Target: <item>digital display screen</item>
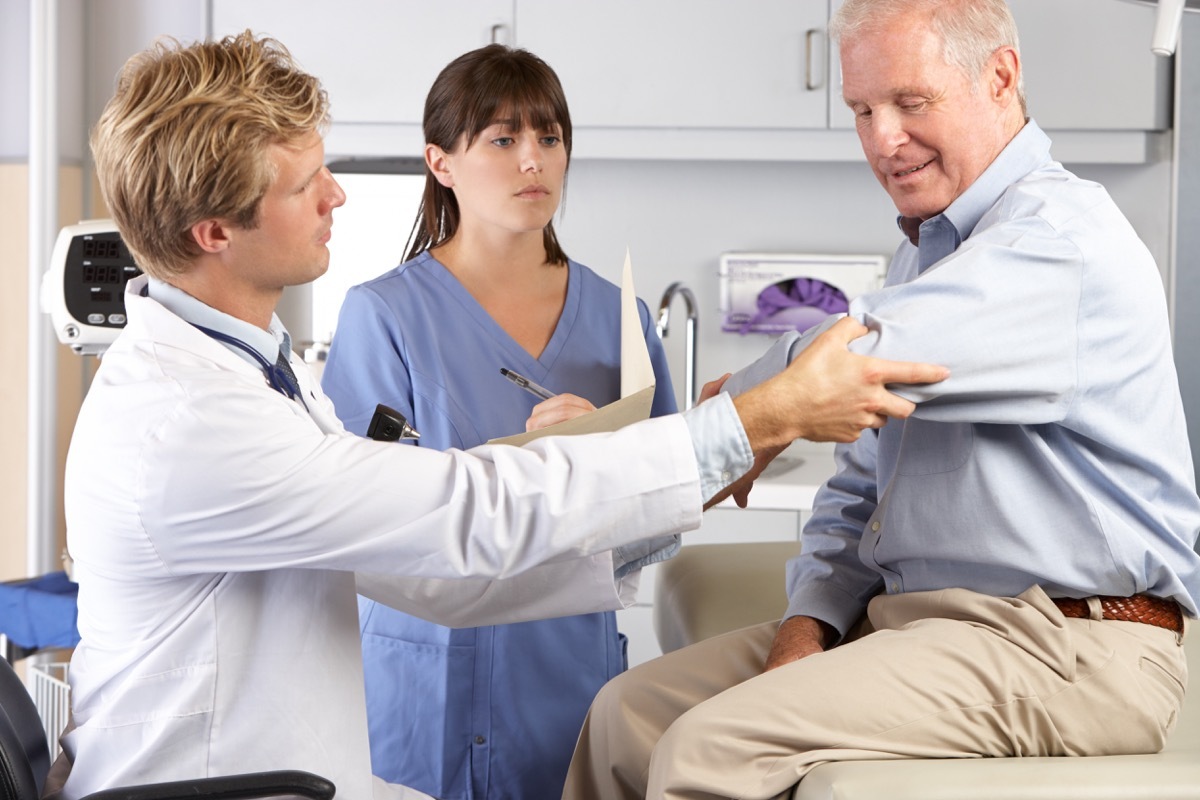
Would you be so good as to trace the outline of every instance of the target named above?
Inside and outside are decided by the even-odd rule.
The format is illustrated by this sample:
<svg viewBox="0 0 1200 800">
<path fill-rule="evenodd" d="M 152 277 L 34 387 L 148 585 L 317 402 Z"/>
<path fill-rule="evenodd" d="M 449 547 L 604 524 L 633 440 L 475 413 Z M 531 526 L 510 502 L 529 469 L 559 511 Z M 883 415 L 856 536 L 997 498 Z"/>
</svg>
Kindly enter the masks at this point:
<svg viewBox="0 0 1200 800">
<path fill-rule="evenodd" d="M 87 284 L 120 284 L 123 280 L 123 269 L 118 266 L 109 266 L 86 264 L 82 268 L 82 281 Z"/>
<path fill-rule="evenodd" d="M 122 257 L 121 241 L 117 239 L 85 239 L 83 243 L 83 259 L 116 259 Z"/>
</svg>

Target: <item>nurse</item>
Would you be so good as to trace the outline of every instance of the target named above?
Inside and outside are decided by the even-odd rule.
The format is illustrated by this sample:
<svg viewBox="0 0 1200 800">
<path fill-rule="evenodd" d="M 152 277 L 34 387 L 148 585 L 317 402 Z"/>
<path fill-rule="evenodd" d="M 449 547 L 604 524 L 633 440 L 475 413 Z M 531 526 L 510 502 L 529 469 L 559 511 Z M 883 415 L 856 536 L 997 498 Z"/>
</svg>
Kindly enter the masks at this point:
<svg viewBox="0 0 1200 800">
<path fill-rule="evenodd" d="M 572 147 L 571 121 L 563 91 L 553 69 L 529 52 L 492 44 L 459 57 L 441 72 L 428 94 L 424 115 L 426 185 L 405 264 L 350 290 L 343 307 L 322 382 L 346 428 L 362 435 L 380 401 L 402 412 L 420 433 L 420 447 L 468 449 L 493 438 L 542 427 L 586 412 L 620 397 L 620 289 L 566 256 L 551 222 L 561 200 Z M 386 780 L 411 786 L 440 798 L 548 798 L 560 795 L 574 743 L 592 698 L 603 684 L 626 668 L 625 642 L 612 611 L 522 623 L 465 629 L 444 628 L 360 597 L 360 612 L 373 771 Z M 674 396 L 661 345 L 644 302 L 637 306 L 657 381 L 652 416 L 675 412 Z M 543 402 L 504 379 L 499 369 L 510 369 L 559 394 Z"/>
</svg>

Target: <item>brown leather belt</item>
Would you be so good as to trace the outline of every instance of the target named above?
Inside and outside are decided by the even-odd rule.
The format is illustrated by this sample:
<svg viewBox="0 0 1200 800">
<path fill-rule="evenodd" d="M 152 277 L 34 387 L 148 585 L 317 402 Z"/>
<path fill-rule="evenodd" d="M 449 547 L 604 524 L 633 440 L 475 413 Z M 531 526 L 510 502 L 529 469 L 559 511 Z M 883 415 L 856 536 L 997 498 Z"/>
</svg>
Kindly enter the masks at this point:
<svg viewBox="0 0 1200 800">
<path fill-rule="evenodd" d="M 1167 629 L 1180 634 L 1183 629 L 1183 614 L 1181 608 L 1176 601 L 1139 594 L 1129 597 L 1099 596 L 1103 619 L 1119 621 L 1138 622 Z M 1087 618 L 1091 616 L 1086 599 L 1064 598 L 1052 598 L 1065 617 L 1080 618 Z"/>
</svg>

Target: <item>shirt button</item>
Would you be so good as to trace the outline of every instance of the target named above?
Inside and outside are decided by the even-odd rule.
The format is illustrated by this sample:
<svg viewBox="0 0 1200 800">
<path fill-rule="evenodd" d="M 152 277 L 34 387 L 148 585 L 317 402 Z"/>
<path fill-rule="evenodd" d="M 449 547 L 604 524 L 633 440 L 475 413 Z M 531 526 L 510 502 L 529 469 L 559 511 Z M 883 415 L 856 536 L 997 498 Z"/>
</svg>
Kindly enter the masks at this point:
<svg viewBox="0 0 1200 800">
<path fill-rule="evenodd" d="M 729 471 L 723 471 L 721 474 L 721 481 L 725 484 L 729 484 L 732 480 L 732 473 Z"/>
<path fill-rule="evenodd" d="M 878 520 L 871 523 L 871 529 L 873 532 L 877 532 L 881 529 L 881 524 Z"/>
<path fill-rule="evenodd" d="M 486 743 L 486 739 L 483 735 L 478 735 L 473 738 L 476 745 L 482 745 Z"/>
<path fill-rule="evenodd" d="M 898 583 L 894 582 L 891 585 L 891 589 L 892 593 L 899 593 L 899 588 Z"/>
</svg>

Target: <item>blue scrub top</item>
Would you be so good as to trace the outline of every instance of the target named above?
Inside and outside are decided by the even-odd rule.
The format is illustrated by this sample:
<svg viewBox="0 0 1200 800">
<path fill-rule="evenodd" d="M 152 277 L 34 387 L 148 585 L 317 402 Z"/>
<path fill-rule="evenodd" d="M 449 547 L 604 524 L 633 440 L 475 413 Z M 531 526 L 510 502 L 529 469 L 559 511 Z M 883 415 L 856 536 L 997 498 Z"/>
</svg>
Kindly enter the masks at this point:
<svg viewBox="0 0 1200 800">
<path fill-rule="evenodd" d="M 594 695 L 605 682 L 626 668 L 625 643 L 612 612 L 472 629 L 447 629 L 359 598 L 373 771 L 385 780 L 410 786 L 444 800 L 471 798 L 526 800 L 559 797 L 580 726 Z M 378 402 L 402 412 L 420 433 L 420 447 L 467 449 L 497 437 L 521 432 L 537 399 L 500 376 L 501 366 L 520 373 L 556 393 L 571 392 L 601 406 L 620 397 L 620 289 L 574 261 L 569 262 L 567 297 L 557 327 L 540 357 L 532 357 L 497 324 L 443 265 L 425 253 L 383 275 L 351 289 L 344 303 L 323 376 L 323 386 L 348 430 L 364 434 Z M 676 411 L 663 349 L 644 302 L 637 306 L 657 381 L 652 416 Z"/>
</svg>

